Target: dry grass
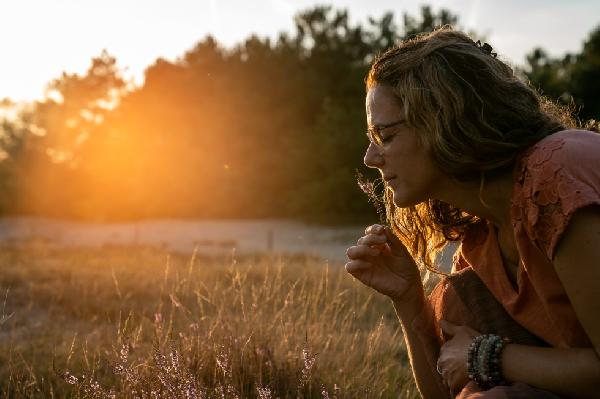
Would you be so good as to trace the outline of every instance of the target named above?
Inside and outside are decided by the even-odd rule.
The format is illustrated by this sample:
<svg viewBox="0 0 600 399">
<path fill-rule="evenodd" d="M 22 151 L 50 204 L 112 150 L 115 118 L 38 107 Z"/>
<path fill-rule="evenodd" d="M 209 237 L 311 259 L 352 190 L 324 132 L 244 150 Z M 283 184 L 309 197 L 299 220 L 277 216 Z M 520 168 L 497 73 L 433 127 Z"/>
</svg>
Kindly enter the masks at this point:
<svg viewBox="0 0 600 399">
<path fill-rule="evenodd" d="M 342 265 L 326 265 L 323 261 L 302 257 L 276 258 L 264 255 L 240 258 L 185 256 L 148 248 L 106 248 L 102 250 L 54 250 L 40 245 L 0 249 L 0 396 L 10 398 L 24 397 L 213 398 L 417 398 L 407 361 L 400 330 L 390 302 L 354 281 L 343 270 Z"/>
</svg>

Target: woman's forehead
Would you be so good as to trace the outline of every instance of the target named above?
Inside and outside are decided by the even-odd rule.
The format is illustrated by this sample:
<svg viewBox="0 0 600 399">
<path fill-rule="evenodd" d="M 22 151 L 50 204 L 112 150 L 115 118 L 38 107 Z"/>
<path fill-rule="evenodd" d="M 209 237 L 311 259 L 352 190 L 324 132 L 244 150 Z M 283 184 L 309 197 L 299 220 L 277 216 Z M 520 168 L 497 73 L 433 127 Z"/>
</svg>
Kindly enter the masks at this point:
<svg viewBox="0 0 600 399">
<path fill-rule="evenodd" d="M 368 91 L 366 97 L 366 110 L 369 123 L 375 125 L 389 123 L 390 121 L 388 120 L 390 116 L 398 116 L 398 114 L 403 112 L 403 108 L 399 98 L 395 94 L 392 87 L 385 85 L 380 85 L 378 84 L 371 87 Z"/>
</svg>

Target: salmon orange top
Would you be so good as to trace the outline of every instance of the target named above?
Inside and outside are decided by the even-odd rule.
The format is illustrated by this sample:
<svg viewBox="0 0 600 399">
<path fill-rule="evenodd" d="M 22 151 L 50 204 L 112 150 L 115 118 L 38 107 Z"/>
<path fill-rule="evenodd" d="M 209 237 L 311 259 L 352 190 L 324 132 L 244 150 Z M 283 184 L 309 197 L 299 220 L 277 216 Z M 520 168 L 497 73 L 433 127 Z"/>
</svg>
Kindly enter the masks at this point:
<svg viewBox="0 0 600 399">
<path fill-rule="evenodd" d="M 532 333 L 554 347 L 592 347 L 591 343 L 578 320 L 565 291 L 554 269 L 552 261 L 558 243 L 567 226 L 572 215 L 580 208 L 600 203 L 600 134 L 579 130 L 569 130 L 553 134 L 536 143 L 523 154 L 515 166 L 514 175 L 515 183 L 511 200 L 511 218 L 520 259 L 517 275 L 517 288 L 512 285 L 505 272 L 495 230 L 489 223 L 476 225 L 468 231 L 455 257 L 455 271 L 471 267 L 489 290 L 512 318 Z"/>
<path fill-rule="evenodd" d="M 442 319 L 458 325 L 467 325 L 481 333 L 493 333 L 510 338 L 515 343 L 563 348 L 576 347 L 592 347 L 591 342 L 578 320 L 568 297 L 554 269 L 553 260 L 556 248 L 574 213 L 581 208 L 600 204 L 600 134 L 579 130 L 569 130 L 555 133 L 543 139 L 522 153 L 514 166 L 514 185 L 511 197 L 511 219 L 520 260 L 518 267 L 516 288 L 506 275 L 495 229 L 489 222 L 483 221 L 472 226 L 468 229 L 454 258 L 453 273 L 439 282 L 430 294 L 424 312 L 411 323 L 423 341 L 433 341 L 439 349 L 445 340 L 438 322 Z M 489 398 L 494 399 L 519 397 L 541 399 L 558 398 L 554 394 L 520 383 L 509 386 L 498 386 L 484 392 L 471 380 L 455 397 L 461 399 Z M 427 360 L 435 370 L 438 353 L 427 353 Z M 440 389 L 447 389 L 439 379 Z"/>
</svg>

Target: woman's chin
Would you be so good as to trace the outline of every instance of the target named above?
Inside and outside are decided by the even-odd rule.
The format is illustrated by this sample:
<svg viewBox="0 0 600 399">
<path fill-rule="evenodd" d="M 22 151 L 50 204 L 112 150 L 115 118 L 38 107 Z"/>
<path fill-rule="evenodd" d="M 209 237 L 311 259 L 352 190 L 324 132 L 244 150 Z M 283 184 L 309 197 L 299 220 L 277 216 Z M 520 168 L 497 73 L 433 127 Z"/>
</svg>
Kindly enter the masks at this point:
<svg viewBox="0 0 600 399">
<path fill-rule="evenodd" d="M 396 189 L 397 190 L 393 190 L 393 202 L 396 207 L 403 208 L 414 206 L 421 202 L 422 201 L 415 201 L 415 199 L 402 194 Z"/>
<path fill-rule="evenodd" d="M 397 191 L 394 191 L 393 194 L 393 202 L 395 206 L 400 208 L 404 208 L 411 205 L 407 205 L 406 200 L 406 198 L 400 195 L 398 195 Z"/>
</svg>

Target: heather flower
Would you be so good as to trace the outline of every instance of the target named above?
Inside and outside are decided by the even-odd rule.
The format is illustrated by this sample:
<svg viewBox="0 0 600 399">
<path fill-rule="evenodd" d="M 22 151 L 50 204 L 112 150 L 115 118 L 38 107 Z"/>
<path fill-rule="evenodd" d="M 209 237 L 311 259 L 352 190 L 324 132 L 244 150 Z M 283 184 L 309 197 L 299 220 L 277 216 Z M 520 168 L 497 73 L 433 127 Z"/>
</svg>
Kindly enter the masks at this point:
<svg viewBox="0 0 600 399">
<path fill-rule="evenodd" d="M 61 376 L 65 382 L 66 382 L 71 385 L 74 385 L 78 383 L 79 381 L 79 379 L 68 371 L 65 371 Z"/>
<path fill-rule="evenodd" d="M 360 171 L 356 170 L 356 177 L 359 188 L 367 195 L 368 199 L 374 206 L 378 215 L 381 224 L 384 225 L 386 224 L 386 217 L 385 206 L 384 202 L 382 198 L 382 194 L 378 194 L 377 191 L 382 182 L 381 178 L 371 181 L 364 177 Z"/>
<path fill-rule="evenodd" d="M 257 391 L 260 399 L 272 399 L 272 395 L 271 391 L 269 387 L 259 386 L 257 386 Z"/>
<path fill-rule="evenodd" d="M 304 362 L 304 366 L 302 370 L 302 373 L 299 386 L 299 390 L 303 388 L 310 379 L 311 371 L 313 367 L 316 362 L 316 354 L 311 354 L 307 347 L 302 349 L 302 354 Z"/>
</svg>

